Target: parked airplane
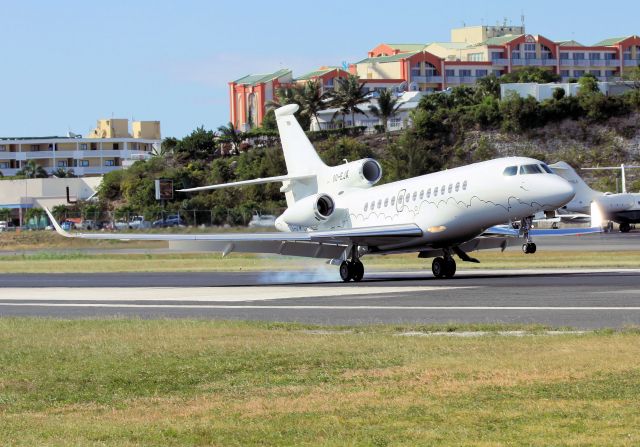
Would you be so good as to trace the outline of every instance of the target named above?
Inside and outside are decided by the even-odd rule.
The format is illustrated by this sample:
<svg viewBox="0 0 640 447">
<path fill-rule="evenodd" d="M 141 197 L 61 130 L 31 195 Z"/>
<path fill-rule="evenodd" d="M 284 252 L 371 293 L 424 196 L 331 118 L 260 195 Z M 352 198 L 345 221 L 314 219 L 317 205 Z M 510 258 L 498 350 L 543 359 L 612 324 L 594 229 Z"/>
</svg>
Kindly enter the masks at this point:
<svg viewBox="0 0 640 447">
<path fill-rule="evenodd" d="M 560 209 L 561 212 L 590 213 L 591 202 L 596 204 L 602 219 L 618 223 L 621 232 L 629 232 L 633 223 L 640 223 L 640 193 L 627 193 L 624 178 L 624 164 L 622 167 L 623 177 L 623 193 L 606 193 L 594 190 L 589 187 L 569 164 L 561 161 L 549 166 L 558 174 L 572 184 L 576 193 L 574 198 Z M 597 168 L 600 169 L 613 169 L 611 168 Z"/>
<path fill-rule="evenodd" d="M 63 236 L 93 239 L 168 240 L 173 248 L 222 250 L 223 256 L 232 252 L 252 252 L 323 258 L 340 265 L 339 272 L 344 281 L 360 281 L 365 273 L 361 260 L 362 255 L 416 252 L 423 258 L 433 258 L 432 271 L 436 277 L 453 277 L 456 270 L 454 254 L 464 261 L 479 262 L 468 255 L 468 251 L 492 248 L 505 248 L 511 240 L 520 236 L 525 238 L 523 253 L 534 253 L 537 247 L 530 237 L 536 234 L 576 234 L 596 231 L 591 229 L 569 230 L 531 230 L 531 218 L 536 212 L 555 210 L 570 201 L 575 194 L 571 185 L 538 160 L 522 157 L 501 158 L 377 186 L 382 174 L 381 164 L 372 159 L 364 159 L 333 167 L 325 166 L 294 116 L 299 106 L 287 105 L 276 110 L 275 114 L 283 148 L 288 175 L 180 190 L 190 192 L 280 182 L 289 208 L 275 221 L 277 233 L 225 234 L 114 234 L 66 233 L 48 213 L 56 229 Z M 508 225 L 495 226 L 515 220 L 522 222 L 518 230 Z"/>
</svg>

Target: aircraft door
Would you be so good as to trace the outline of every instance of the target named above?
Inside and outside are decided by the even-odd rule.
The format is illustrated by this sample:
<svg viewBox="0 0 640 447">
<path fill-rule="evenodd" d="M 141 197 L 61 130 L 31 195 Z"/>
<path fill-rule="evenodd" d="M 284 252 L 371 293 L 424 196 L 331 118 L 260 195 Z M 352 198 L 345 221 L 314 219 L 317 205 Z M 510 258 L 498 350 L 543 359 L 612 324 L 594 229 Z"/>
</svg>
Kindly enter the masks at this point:
<svg viewBox="0 0 640 447">
<path fill-rule="evenodd" d="M 406 191 L 406 189 L 402 189 L 402 190 L 398 192 L 396 199 L 396 208 L 397 212 L 401 212 L 403 210 L 405 197 Z"/>
</svg>

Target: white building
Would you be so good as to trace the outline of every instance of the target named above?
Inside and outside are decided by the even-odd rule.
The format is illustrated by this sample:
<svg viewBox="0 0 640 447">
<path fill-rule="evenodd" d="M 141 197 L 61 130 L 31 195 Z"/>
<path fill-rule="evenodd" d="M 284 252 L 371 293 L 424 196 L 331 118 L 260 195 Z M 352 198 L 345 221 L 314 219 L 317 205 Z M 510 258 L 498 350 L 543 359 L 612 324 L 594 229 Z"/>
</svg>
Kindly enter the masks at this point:
<svg viewBox="0 0 640 447">
<path fill-rule="evenodd" d="M 501 85 L 501 98 L 503 98 L 510 92 L 514 92 L 524 99 L 530 96 L 534 97 L 537 101 L 542 101 L 553 97 L 553 92 L 558 88 L 563 89 L 566 96 L 575 96 L 578 92 L 581 86 L 577 83 L 548 83 L 544 84 L 532 83 L 509 83 Z M 621 82 L 598 82 L 599 91 L 607 95 L 616 95 L 624 93 L 633 87 L 633 82 Z"/>
<path fill-rule="evenodd" d="M 356 126 L 366 126 L 368 131 L 373 132 L 376 125 L 382 125 L 381 120 L 373 115 L 370 111 L 370 107 L 374 105 L 377 106 L 377 99 L 371 97 L 371 100 L 358 106 L 366 115 L 358 113 L 354 116 L 355 123 L 352 123 L 352 116 L 349 114 L 343 116 L 337 108 L 326 109 L 318 112 L 318 120 L 312 119 L 311 130 L 321 130 L 338 128 L 344 125 L 345 127 Z M 425 92 L 413 91 L 409 92 L 404 92 L 398 99 L 399 107 L 395 115 L 388 119 L 387 127 L 389 131 L 399 130 L 407 127 L 410 123 L 410 112 L 416 108 Z"/>
<path fill-rule="evenodd" d="M 89 176 L 102 175 L 115 170 L 122 169 L 131 161 L 149 158 L 153 149 L 161 145 L 160 126 L 159 121 L 136 121 L 132 123 L 132 133 L 129 132 L 128 119 L 107 119 L 98 121 L 97 127 L 86 137 L 76 136 L 70 133 L 69 137 L 36 137 L 0 138 L 0 172 L 5 176 L 14 176 L 29 160 L 33 160 L 50 174 L 60 168 L 66 170 L 72 169 L 76 176 Z"/>
</svg>

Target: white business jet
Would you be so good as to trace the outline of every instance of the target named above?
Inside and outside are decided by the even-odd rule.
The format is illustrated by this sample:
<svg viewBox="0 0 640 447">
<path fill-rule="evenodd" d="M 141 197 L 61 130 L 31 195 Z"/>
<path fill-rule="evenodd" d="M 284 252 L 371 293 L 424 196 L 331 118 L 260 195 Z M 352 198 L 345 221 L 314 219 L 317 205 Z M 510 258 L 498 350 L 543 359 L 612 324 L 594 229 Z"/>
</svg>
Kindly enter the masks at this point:
<svg viewBox="0 0 640 447">
<path fill-rule="evenodd" d="M 586 170 L 615 170 L 620 169 L 622 174 L 622 193 L 612 193 L 596 191 L 590 188 L 568 163 L 561 161 L 549 166 L 552 170 L 572 184 L 576 193 L 574 198 L 558 211 L 563 212 L 570 212 L 590 214 L 598 213 L 597 220 L 606 220 L 618 223 L 621 232 L 629 232 L 633 223 L 640 223 L 640 193 L 627 193 L 626 188 L 625 168 L 636 168 L 640 166 L 632 166 L 608 167 L 582 168 Z"/>
<path fill-rule="evenodd" d="M 275 225 L 280 232 L 243 234 L 115 234 L 69 233 L 61 229 L 49 212 L 49 216 L 57 231 L 64 236 L 93 239 L 150 240 L 168 240 L 172 248 L 222 251 L 223 255 L 234 252 L 275 253 L 285 255 L 330 259 L 332 264 L 340 266 L 339 273 L 343 281 L 360 281 L 364 276 L 363 255 L 417 252 L 421 258 L 433 258 L 432 271 L 437 278 L 453 277 L 456 270 L 455 254 L 464 261 L 479 262 L 468 255 L 469 251 L 492 248 L 506 248 L 510 240 L 524 236 L 523 252 L 534 253 L 537 247 L 530 237 L 536 234 L 576 234 L 595 231 L 590 229 L 570 230 L 531 230 L 531 218 L 536 212 L 556 210 L 574 197 L 573 187 L 538 160 L 520 157 L 502 158 L 376 186 L 382 175 L 381 165 L 373 159 L 364 159 L 330 167 L 323 163 L 294 116 L 299 106 L 288 105 L 275 110 L 276 118 L 288 171 L 288 175 L 180 190 L 190 192 L 280 182 L 289 208 L 277 219 Z M 520 229 L 515 229 L 508 225 L 495 226 L 520 220 Z"/>
</svg>

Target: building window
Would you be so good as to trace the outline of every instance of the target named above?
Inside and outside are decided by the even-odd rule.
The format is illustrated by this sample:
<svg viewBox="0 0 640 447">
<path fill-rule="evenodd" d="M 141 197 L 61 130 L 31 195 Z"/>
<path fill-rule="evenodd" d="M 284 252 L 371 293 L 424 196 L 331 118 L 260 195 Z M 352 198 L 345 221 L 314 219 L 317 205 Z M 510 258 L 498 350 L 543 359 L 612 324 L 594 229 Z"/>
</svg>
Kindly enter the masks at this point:
<svg viewBox="0 0 640 447">
<path fill-rule="evenodd" d="M 0 169 L 8 169 L 9 167 L 9 163 L 7 162 L 0 162 Z"/>
<path fill-rule="evenodd" d="M 584 60 L 585 58 L 585 53 L 573 53 L 573 59 L 576 60 Z"/>
<path fill-rule="evenodd" d="M 113 143 L 113 150 L 119 150 L 119 143 Z"/>
<path fill-rule="evenodd" d="M 40 149 L 40 145 L 38 144 L 33 144 L 29 147 L 31 147 L 31 151 L 39 151 Z"/>
<path fill-rule="evenodd" d="M 561 70 L 560 73 L 561 77 L 569 77 L 570 75 L 570 71 L 568 70 Z"/>
<path fill-rule="evenodd" d="M 105 166 L 115 166 L 114 160 L 105 160 L 104 163 Z"/>
<path fill-rule="evenodd" d="M 563 60 L 568 60 L 569 58 L 569 53 L 564 52 L 566 53 L 561 52 L 560 55 L 560 59 Z"/>
<path fill-rule="evenodd" d="M 606 70 L 605 72 L 605 76 L 610 78 L 611 77 L 615 77 L 616 75 L 616 71 L 614 70 Z"/>
<path fill-rule="evenodd" d="M 524 50 L 528 52 L 535 52 L 536 50 L 536 44 L 534 43 L 525 43 L 524 46 Z"/>
<path fill-rule="evenodd" d="M 584 75 L 585 73 L 585 71 L 583 70 L 574 70 L 574 76 L 576 77 L 580 77 Z"/>
<path fill-rule="evenodd" d="M 88 148 L 88 144 L 86 143 L 81 143 L 80 146 L 80 150 L 86 151 Z"/>
<path fill-rule="evenodd" d="M 80 166 L 84 167 L 88 167 L 89 165 L 89 160 L 80 160 Z"/>
<path fill-rule="evenodd" d="M 467 69 L 463 69 L 459 70 L 459 76 L 462 77 L 470 77 L 471 75 L 471 70 Z"/>
<path fill-rule="evenodd" d="M 598 77 L 600 76 L 600 70 L 590 70 L 589 73 L 595 76 Z"/>
<path fill-rule="evenodd" d="M 630 50 L 626 50 L 623 55 L 623 59 L 626 60 L 631 60 L 632 58 L 632 56 Z"/>
<path fill-rule="evenodd" d="M 480 69 L 476 70 L 476 76 L 479 77 L 484 77 L 488 75 L 488 70 L 484 69 Z"/>
<path fill-rule="evenodd" d="M 471 53 L 469 54 L 468 55 L 468 60 L 471 61 L 484 61 L 484 58 L 483 53 Z"/>
<path fill-rule="evenodd" d="M 5 152 L 6 150 L 6 146 L 4 145 L 0 145 L 0 152 Z"/>
<path fill-rule="evenodd" d="M 601 57 L 600 53 L 589 53 L 589 60 L 600 60 Z"/>
<path fill-rule="evenodd" d="M 446 69 L 445 73 L 447 77 L 454 77 L 455 75 L 455 70 L 453 69 Z"/>
<path fill-rule="evenodd" d="M 67 167 L 67 161 L 62 160 L 58 160 L 60 161 L 57 161 L 57 167 Z"/>
<path fill-rule="evenodd" d="M 491 52 L 491 60 L 494 61 L 499 59 L 503 59 L 503 53 L 501 52 Z"/>
<path fill-rule="evenodd" d="M 493 70 L 493 74 L 497 77 L 499 77 L 503 75 L 504 74 L 503 70 Z"/>
<path fill-rule="evenodd" d="M 604 59 L 607 60 L 615 60 L 616 58 L 616 54 L 614 53 L 604 53 Z"/>
</svg>

